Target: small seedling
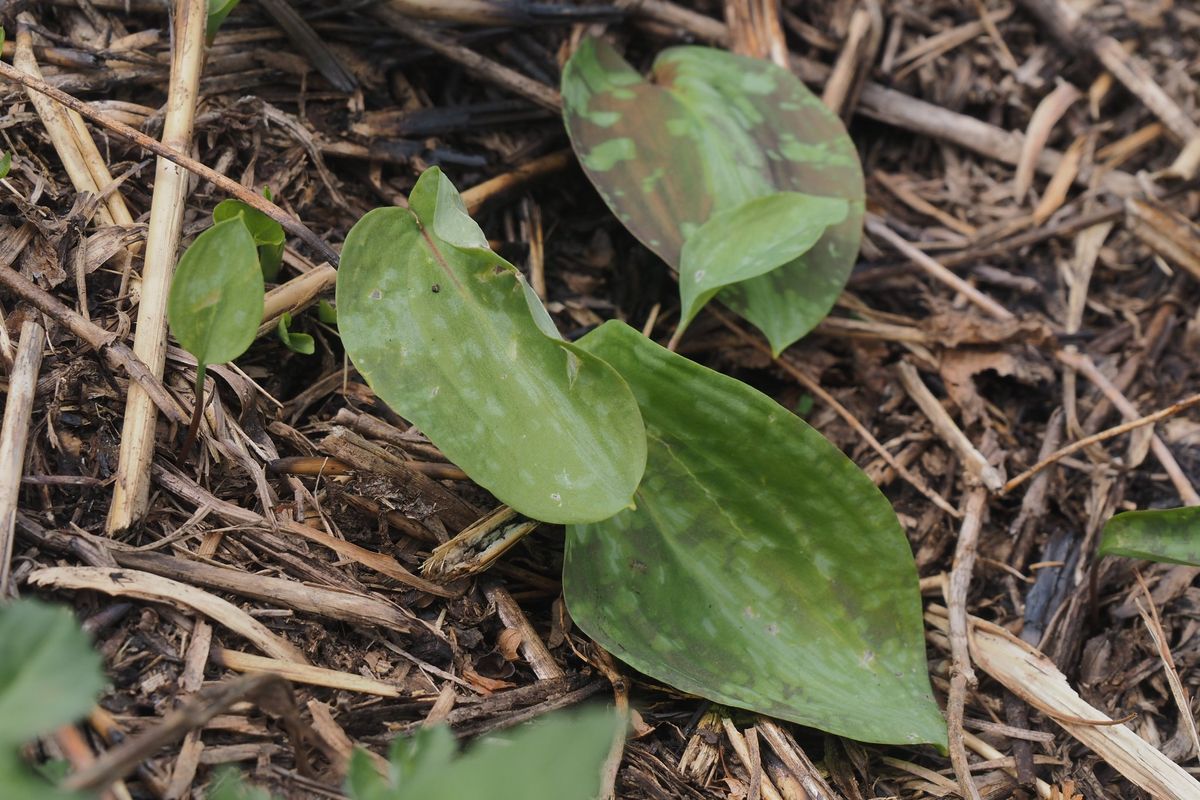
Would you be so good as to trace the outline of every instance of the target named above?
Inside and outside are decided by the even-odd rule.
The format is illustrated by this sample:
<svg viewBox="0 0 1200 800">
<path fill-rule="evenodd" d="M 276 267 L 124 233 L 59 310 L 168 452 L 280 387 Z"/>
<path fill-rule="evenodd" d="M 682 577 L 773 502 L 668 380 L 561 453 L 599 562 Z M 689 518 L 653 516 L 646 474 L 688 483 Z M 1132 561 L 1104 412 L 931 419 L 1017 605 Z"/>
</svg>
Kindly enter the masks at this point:
<svg viewBox="0 0 1200 800">
<path fill-rule="evenodd" d="M 6 152 L 0 159 L 0 179 L 6 178 L 11 170 L 12 160 L 12 156 L 11 152 Z"/>
<path fill-rule="evenodd" d="M 286 347 L 294 352 L 305 355 L 312 355 L 315 351 L 315 341 L 311 335 L 303 333 L 290 331 L 289 327 L 292 323 L 292 315 L 288 312 L 284 312 L 279 319 L 277 330 L 279 337 Z"/>
<path fill-rule="evenodd" d="M 323 298 L 318 301 L 318 307 L 317 311 L 319 320 L 326 325 L 337 326 L 338 322 L 338 316 L 336 307 Z"/>
<path fill-rule="evenodd" d="M 258 210 L 238 200 L 228 199 L 218 204 L 213 212 L 213 223 L 220 222 L 240 216 L 254 240 L 264 280 L 270 282 L 277 278 L 282 261 L 285 239 L 285 233 L 280 223 Z M 264 189 L 264 195 L 268 200 L 272 199 L 268 189 Z"/>
<path fill-rule="evenodd" d="M 240 215 L 218 222 L 198 236 L 180 260 L 170 291 L 167 313 L 171 330 L 182 347 L 197 359 L 194 413 L 181 450 L 185 455 L 189 452 L 197 434 L 204 407 L 204 386 L 207 366 L 228 362 L 242 355 L 254 340 L 263 315 L 264 287 L 256 243 L 244 220 L 244 215 Z"/>
</svg>

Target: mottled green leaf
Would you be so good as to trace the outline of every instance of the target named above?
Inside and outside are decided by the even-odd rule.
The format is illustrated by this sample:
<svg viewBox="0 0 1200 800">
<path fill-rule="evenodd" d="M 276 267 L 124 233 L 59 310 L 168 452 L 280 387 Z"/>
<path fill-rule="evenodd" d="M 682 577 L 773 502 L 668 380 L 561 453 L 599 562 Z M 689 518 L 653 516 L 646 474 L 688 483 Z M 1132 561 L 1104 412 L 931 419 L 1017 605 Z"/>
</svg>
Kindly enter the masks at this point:
<svg viewBox="0 0 1200 800">
<path fill-rule="evenodd" d="M 1101 555 L 1121 556 L 1163 562 L 1200 566 L 1200 506 L 1167 509 L 1131 511 L 1115 515 L 1106 524 L 1103 530 L 1099 551 Z"/>
<path fill-rule="evenodd" d="M 265 281 L 273 281 L 277 277 L 281 266 L 285 243 L 285 233 L 280 223 L 258 210 L 238 200 L 226 199 L 216 206 L 212 214 L 214 222 L 220 222 L 240 216 L 254 240 L 257 250 L 260 265 Z"/>
<path fill-rule="evenodd" d="M 861 741 L 910 744 L 946 742 L 945 725 L 932 696 L 926 663 L 917 576 L 908 542 L 887 500 L 861 470 L 812 428 L 760 392 L 663 349 L 620 322 L 608 322 L 582 339 L 580 345 L 613 365 L 627 379 L 642 409 L 650 442 L 648 465 L 632 509 L 599 523 L 568 527 L 563 589 L 573 621 L 608 650 L 641 671 L 674 687 L 726 704 L 797 722 Z"/>
<path fill-rule="evenodd" d="M 636 402 L 621 377 L 609 365 L 558 337 L 551 319 L 517 269 L 487 248 L 486 238 L 468 215 L 452 184 L 435 167 L 422 175 L 409 198 L 410 208 L 380 208 L 365 215 L 347 235 L 336 288 L 340 334 L 350 359 L 380 397 L 421 429 L 454 462 L 498 498 L 529 517 L 550 522 L 592 521 L 610 516 L 629 503 L 645 466 L 645 435 Z"/>
<path fill-rule="evenodd" d="M 562 85 L 565 124 L 583 167 L 611 209 L 632 233 L 678 270 L 684 241 L 715 214 L 782 190 L 847 200 L 850 209 L 844 221 L 829 228 L 813 248 L 780 268 L 722 290 L 719 298 L 764 331 L 776 352 L 805 334 L 828 312 L 847 279 L 858 252 L 864 208 L 863 174 L 853 145 L 841 123 L 795 76 L 773 64 L 704 47 L 675 47 L 659 54 L 648 82 L 603 41 L 585 40 L 564 70 Z"/>
<path fill-rule="evenodd" d="M 253 238 L 241 219 L 233 218 L 217 223 L 199 235 L 181 258 L 169 293 L 167 315 L 171 330 L 182 347 L 196 357 L 201 366 L 224 363 L 239 357 L 253 342 L 262 319 L 264 303 L 264 285 Z"/>
<path fill-rule="evenodd" d="M 312 336 L 308 334 L 291 331 L 292 315 L 288 312 L 284 312 L 280 317 L 277 327 L 277 332 L 282 342 L 292 351 L 300 354 L 311 355 L 315 352 L 315 342 Z"/>
<path fill-rule="evenodd" d="M 7 177 L 11 169 L 12 159 L 12 152 L 5 152 L 3 156 L 0 159 L 0 179 Z M 0 36 L 0 45 L 2 45 L 2 36 Z"/>
<path fill-rule="evenodd" d="M 100 657 L 94 651 L 69 610 L 23 599 L 0 608 L 0 756 L 7 749 L 82 717 L 90 710 L 104 683 Z"/>
<path fill-rule="evenodd" d="M 464 754 L 456 757 L 453 735 L 443 727 L 419 731 L 412 739 L 395 742 L 391 752 L 389 778 L 380 777 L 367 757 L 358 750 L 352 758 L 347 783 L 347 792 L 351 800 L 463 800 L 470 797 L 491 800 L 593 800 L 600 788 L 600 771 L 620 720 L 611 712 L 593 709 L 573 714 L 557 713 L 507 735 L 493 735 L 473 744 Z"/>
<path fill-rule="evenodd" d="M 723 288 L 760 276 L 800 257 L 816 244 L 829 226 L 838 224 L 846 218 L 849 205 L 841 198 L 821 197 L 792 192 L 781 192 L 751 200 L 734 208 L 716 213 L 685 242 L 680 258 L 679 279 L 682 306 L 680 328 L 685 328 L 704 305 Z M 810 310 L 819 319 L 827 309 L 817 306 Z M 798 302 L 809 303 L 810 298 L 801 298 Z"/>
</svg>

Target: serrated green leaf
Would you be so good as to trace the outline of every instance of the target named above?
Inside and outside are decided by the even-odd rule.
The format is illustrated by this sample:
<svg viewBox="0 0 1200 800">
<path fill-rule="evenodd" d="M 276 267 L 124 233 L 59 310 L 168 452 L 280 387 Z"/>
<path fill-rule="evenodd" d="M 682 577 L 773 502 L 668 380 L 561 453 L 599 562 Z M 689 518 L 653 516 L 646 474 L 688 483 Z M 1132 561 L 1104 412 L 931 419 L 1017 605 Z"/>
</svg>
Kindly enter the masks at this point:
<svg viewBox="0 0 1200 800">
<path fill-rule="evenodd" d="M 258 210 L 240 201 L 233 199 L 226 199 L 215 207 L 212 216 L 215 223 L 236 218 L 240 216 L 254 240 L 257 250 L 260 265 L 265 281 L 274 281 L 280 270 L 285 244 L 285 232 L 280 223 Z M 269 190 L 264 189 L 265 193 L 269 194 Z"/>
<path fill-rule="evenodd" d="M 562 87 L 566 127 L 584 170 L 614 213 L 632 233 L 677 270 L 684 242 L 714 214 L 783 190 L 844 199 L 850 208 L 845 221 L 829 228 L 813 248 L 780 268 L 720 291 L 720 299 L 764 331 L 776 353 L 805 334 L 828 312 L 850 274 L 860 245 L 865 196 L 862 171 L 853 145 L 840 121 L 792 74 L 770 63 L 708 48 L 677 46 L 658 55 L 648 82 L 603 41 L 585 40 L 564 69 Z"/>
<path fill-rule="evenodd" d="M 620 721 L 612 712 L 594 709 L 572 714 L 557 713 L 505 735 L 492 735 L 473 744 L 465 753 L 454 759 L 454 739 L 446 729 L 423 731 L 412 742 L 399 742 L 392 750 L 392 779 L 385 781 L 362 754 L 352 760 L 347 789 L 351 800 L 462 800 L 466 798 L 486 798 L 490 800 L 593 800 L 600 788 L 600 771 Z"/>
<path fill-rule="evenodd" d="M 865 742 L 946 745 L 946 728 L 931 691 L 926 662 L 917 576 L 908 542 L 887 500 L 861 470 L 812 428 L 762 393 L 663 349 L 620 322 L 608 322 L 582 339 L 579 345 L 610 363 L 626 378 L 641 406 L 651 444 L 646 473 L 635 497 L 636 507 L 601 523 L 568 527 L 563 589 L 573 620 L 605 648 L 644 673 L 687 692 Z"/>
<path fill-rule="evenodd" d="M 292 351 L 300 354 L 311 355 L 315 352 L 315 341 L 311 335 L 292 331 L 289 328 L 292 322 L 292 315 L 288 312 L 283 312 L 277 324 L 277 332 L 282 342 Z"/>
<path fill-rule="evenodd" d="M 242 355 L 254 340 L 263 315 L 264 287 L 253 238 L 240 218 L 219 222 L 199 235 L 180 260 L 170 291 L 167 313 L 171 331 L 182 346 L 195 357 L 202 366 L 228 362 Z"/>
<path fill-rule="evenodd" d="M 50 606 L 34 601 L 22 600 L 0 608 L 0 752 L 82 717 L 90 710 L 104 683 L 100 657 L 92 649 L 87 638 L 68 609 Z"/>
<path fill-rule="evenodd" d="M 1200 566 L 1200 507 L 1183 507 L 1171 509 L 1131 511 L 1115 515 L 1104 526 L 1098 553 L 1102 555 L 1122 556 L 1162 562 Z"/>
<path fill-rule="evenodd" d="M 371 210 L 350 231 L 343 248 L 336 289 L 340 335 L 352 362 L 381 398 L 422 430 L 450 459 L 503 502 L 531 518 L 549 522 L 592 521 L 610 516 L 629 503 L 645 465 L 645 437 L 637 404 L 621 377 L 607 364 L 558 337 L 551 320 L 517 269 L 487 248 L 486 239 L 469 217 L 451 183 L 436 168 L 425 171 L 412 191 L 409 207 Z"/>
<path fill-rule="evenodd" d="M 821 197 L 793 192 L 781 192 L 751 200 L 731 209 L 714 214 L 684 244 L 680 257 L 679 278 L 682 310 L 680 328 L 686 328 L 697 312 L 723 288 L 761 276 L 800 257 L 816 244 L 828 227 L 843 222 L 849 210 L 846 201 L 840 198 Z M 828 310 L 818 304 L 809 313 L 819 319 Z M 811 299 L 803 296 L 798 302 L 811 303 Z"/>
</svg>

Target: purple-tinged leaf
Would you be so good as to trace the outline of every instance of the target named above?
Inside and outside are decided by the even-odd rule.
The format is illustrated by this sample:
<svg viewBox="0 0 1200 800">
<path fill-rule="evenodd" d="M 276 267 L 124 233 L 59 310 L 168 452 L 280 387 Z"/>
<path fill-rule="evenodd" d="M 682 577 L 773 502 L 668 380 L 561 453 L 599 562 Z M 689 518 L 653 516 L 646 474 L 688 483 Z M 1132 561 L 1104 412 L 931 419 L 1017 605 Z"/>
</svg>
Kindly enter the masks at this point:
<svg viewBox="0 0 1200 800">
<path fill-rule="evenodd" d="M 772 64 L 710 48 L 681 46 L 660 53 L 647 81 L 604 41 L 585 40 L 565 68 L 562 82 L 565 124 L 583 167 L 611 209 L 630 231 L 674 268 L 679 269 L 684 242 L 715 214 L 781 191 L 844 199 L 850 207 L 844 222 L 831 226 L 812 249 L 774 270 L 721 290 L 719 298 L 762 330 L 777 352 L 807 333 L 829 311 L 845 283 L 858 252 L 864 208 L 863 176 L 856 152 L 840 121 L 792 74 Z"/>
</svg>

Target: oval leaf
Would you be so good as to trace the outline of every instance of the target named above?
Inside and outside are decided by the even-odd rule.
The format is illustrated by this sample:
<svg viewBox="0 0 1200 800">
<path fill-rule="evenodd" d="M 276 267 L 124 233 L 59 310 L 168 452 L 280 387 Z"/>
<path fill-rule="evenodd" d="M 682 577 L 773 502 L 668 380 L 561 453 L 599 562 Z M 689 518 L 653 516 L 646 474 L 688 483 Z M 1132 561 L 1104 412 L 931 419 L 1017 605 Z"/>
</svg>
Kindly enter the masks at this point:
<svg viewBox="0 0 1200 800">
<path fill-rule="evenodd" d="M 635 400 L 619 374 L 604 362 L 559 338 L 549 317 L 517 269 L 490 250 L 450 182 L 435 168 L 424 172 L 411 194 L 409 207 L 372 210 L 351 229 L 343 249 L 336 290 L 340 334 L 351 360 L 379 396 L 423 431 L 454 462 L 498 498 L 529 517 L 550 522 L 593 521 L 611 516 L 629 503 L 646 463 L 645 433 Z"/>
<path fill-rule="evenodd" d="M 264 301 L 264 283 L 253 238 L 241 220 L 236 218 L 219 222 L 199 235 L 180 260 L 170 291 L 167 313 L 171 330 L 182 347 L 194 355 L 202 366 L 228 362 L 242 355 L 254 340 L 263 315 Z"/>
<path fill-rule="evenodd" d="M 253 238 L 258 250 L 260 264 L 265 280 L 272 281 L 277 277 L 281 265 L 285 242 L 285 233 L 281 224 L 262 212 L 243 202 L 233 199 L 227 199 L 215 206 L 212 217 L 215 223 L 240 216 Z"/>
<path fill-rule="evenodd" d="M 48 606 L 34 601 L 22 600 L 0 609 L 0 721 L 0 752 L 73 721 L 87 714 L 104 685 L 100 656 L 94 652 L 71 612 L 65 608 Z"/>
<path fill-rule="evenodd" d="M 1163 562 L 1200 566 L 1200 506 L 1167 509 L 1131 511 L 1115 515 L 1105 524 L 1099 549 L 1101 555 L 1121 556 Z"/>
<path fill-rule="evenodd" d="M 679 276 L 682 310 L 679 328 L 684 329 L 703 306 L 724 287 L 763 275 L 801 256 L 814 246 L 829 226 L 840 223 L 846 218 L 848 207 L 845 200 L 790 192 L 783 192 L 752 200 L 732 209 L 716 213 L 685 242 L 681 253 Z M 819 319 L 827 309 L 815 306 L 810 312 Z"/>
<path fill-rule="evenodd" d="M 674 47 L 658 55 L 647 82 L 605 42 L 585 39 L 564 70 L 562 85 L 566 128 L 585 171 L 614 213 L 632 233 L 677 270 L 684 242 L 713 215 L 783 190 L 844 199 L 850 206 L 845 220 L 829 228 L 813 248 L 777 269 L 723 290 L 720 299 L 764 331 L 776 353 L 808 332 L 828 312 L 848 277 L 860 245 L 865 196 L 862 172 L 856 151 L 842 124 L 793 74 L 767 62 L 704 47 Z"/>
<path fill-rule="evenodd" d="M 608 322 L 579 342 L 625 376 L 641 405 L 650 444 L 646 473 L 635 497 L 636 507 L 601 523 L 568 527 L 563 589 L 572 618 L 601 645 L 642 672 L 682 690 L 721 702 L 868 742 L 946 745 L 946 727 L 933 698 L 927 671 L 917 576 L 908 542 L 887 500 L 861 470 L 812 428 L 760 392 L 667 351 L 621 323 Z"/>
</svg>

